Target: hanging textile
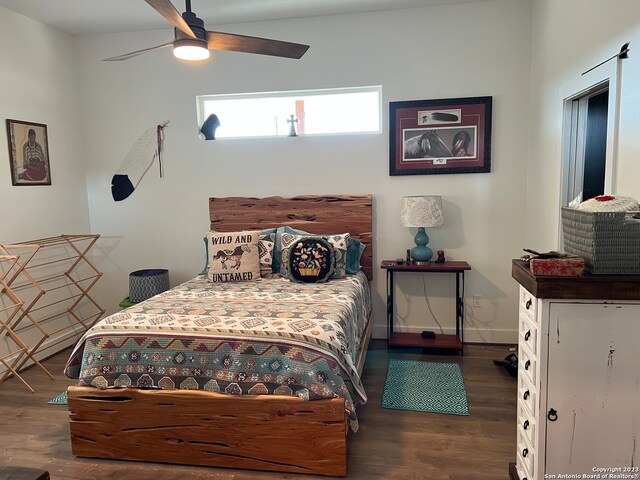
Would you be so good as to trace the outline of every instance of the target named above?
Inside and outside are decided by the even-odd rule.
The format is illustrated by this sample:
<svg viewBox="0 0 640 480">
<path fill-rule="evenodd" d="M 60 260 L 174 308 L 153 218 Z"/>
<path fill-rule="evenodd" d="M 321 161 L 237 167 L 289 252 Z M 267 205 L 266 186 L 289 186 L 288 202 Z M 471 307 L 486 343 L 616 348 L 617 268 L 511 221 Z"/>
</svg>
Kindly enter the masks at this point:
<svg viewBox="0 0 640 480">
<path fill-rule="evenodd" d="M 142 178 L 151 166 L 155 158 L 158 158 L 160 169 L 160 177 L 163 178 L 162 151 L 164 136 L 163 130 L 170 121 L 166 121 L 161 124 L 157 125 L 146 130 L 133 145 L 125 158 L 118 168 L 116 174 L 112 177 L 111 187 L 112 195 L 115 201 L 120 201 L 125 199 L 130 196 L 138 185 Z"/>
</svg>

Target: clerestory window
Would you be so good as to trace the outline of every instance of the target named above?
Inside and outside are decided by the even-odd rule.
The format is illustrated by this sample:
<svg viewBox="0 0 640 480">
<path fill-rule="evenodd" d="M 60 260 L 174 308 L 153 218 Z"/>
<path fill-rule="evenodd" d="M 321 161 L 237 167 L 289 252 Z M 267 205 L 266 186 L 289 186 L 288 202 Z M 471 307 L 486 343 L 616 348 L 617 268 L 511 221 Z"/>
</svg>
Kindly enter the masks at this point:
<svg viewBox="0 0 640 480">
<path fill-rule="evenodd" d="M 215 138 L 234 138 L 284 136 L 292 135 L 292 125 L 297 135 L 321 135 L 367 133 L 381 133 L 381 108 L 382 86 L 359 87 L 294 91 L 212 95 L 197 96 L 198 125 L 202 125 L 212 115 L 217 116 Z"/>
</svg>

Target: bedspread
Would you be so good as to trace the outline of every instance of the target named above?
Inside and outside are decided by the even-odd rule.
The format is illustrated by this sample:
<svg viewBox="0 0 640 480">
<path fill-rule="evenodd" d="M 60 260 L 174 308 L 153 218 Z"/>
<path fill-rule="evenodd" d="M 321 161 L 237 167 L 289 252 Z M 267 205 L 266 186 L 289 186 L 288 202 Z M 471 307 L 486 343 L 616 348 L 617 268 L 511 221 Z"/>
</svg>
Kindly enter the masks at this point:
<svg viewBox="0 0 640 480">
<path fill-rule="evenodd" d="M 296 395 L 306 400 L 343 397 L 353 430 L 358 429 L 354 405 L 366 402 L 366 396 L 355 367 L 361 337 L 371 309 L 369 286 L 365 275 L 359 274 L 316 284 L 295 283 L 281 277 L 263 278 L 253 282 L 211 283 L 204 276 L 197 277 L 161 294 L 101 320 L 79 340 L 65 367 L 67 377 L 80 379 L 78 385 L 89 385 L 99 388 L 131 386 L 140 388 L 195 389 L 231 394 L 275 394 Z"/>
</svg>

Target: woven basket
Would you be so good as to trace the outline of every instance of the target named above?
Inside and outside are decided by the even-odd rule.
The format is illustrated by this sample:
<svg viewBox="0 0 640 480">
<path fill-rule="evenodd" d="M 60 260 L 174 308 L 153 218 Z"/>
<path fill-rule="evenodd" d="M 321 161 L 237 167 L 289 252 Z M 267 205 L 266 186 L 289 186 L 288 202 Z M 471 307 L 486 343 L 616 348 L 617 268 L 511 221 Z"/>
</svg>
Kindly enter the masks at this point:
<svg viewBox="0 0 640 480">
<path fill-rule="evenodd" d="M 565 252 L 576 254 L 584 258 L 585 262 L 585 270 L 594 274 L 640 274 L 640 219 L 635 219 L 627 212 L 589 212 L 563 207 L 562 212 L 562 218 L 564 245 Z"/>
<path fill-rule="evenodd" d="M 137 303 L 152 297 L 169 289 L 169 272 L 165 269 L 147 269 L 132 272 L 129 276 L 129 301 L 133 303 Z"/>
</svg>

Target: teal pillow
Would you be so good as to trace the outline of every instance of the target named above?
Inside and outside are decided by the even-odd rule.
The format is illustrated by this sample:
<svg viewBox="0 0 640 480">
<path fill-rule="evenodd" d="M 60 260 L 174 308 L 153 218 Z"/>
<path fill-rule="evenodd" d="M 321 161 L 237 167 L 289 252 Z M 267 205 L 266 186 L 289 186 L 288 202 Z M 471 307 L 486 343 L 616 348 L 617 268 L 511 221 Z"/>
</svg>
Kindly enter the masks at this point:
<svg viewBox="0 0 640 480">
<path fill-rule="evenodd" d="M 274 242 L 277 228 L 270 228 L 261 230 L 260 239 L 263 243 L 266 242 Z M 208 247 L 207 236 L 205 235 L 203 239 L 205 246 L 205 264 L 203 270 L 197 275 L 207 275 L 209 267 L 209 260 Z M 260 252 L 261 258 L 261 276 L 264 276 L 265 272 L 262 265 L 262 251 Z M 274 252 L 275 254 L 275 247 Z"/>
<path fill-rule="evenodd" d="M 208 259 L 208 245 L 207 238 L 206 234 L 203 238 L 203 239 L 205 246 L 205 264 L 203 270 L 198 274 L 201 275 L 207 275 L 208 273 L 208 266 L 209 268 Z"/>
<path fill-rule="evenodd" d="M 347 274 L 356 274 L 361 269 L 361 265 L 360 260 L 363 253 L 366 247 L 366 245 L 356 239 L 350 238 L 349 237 L 347 249 L 346 268 Z"/>
</svg>

